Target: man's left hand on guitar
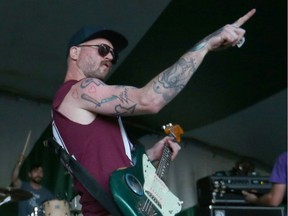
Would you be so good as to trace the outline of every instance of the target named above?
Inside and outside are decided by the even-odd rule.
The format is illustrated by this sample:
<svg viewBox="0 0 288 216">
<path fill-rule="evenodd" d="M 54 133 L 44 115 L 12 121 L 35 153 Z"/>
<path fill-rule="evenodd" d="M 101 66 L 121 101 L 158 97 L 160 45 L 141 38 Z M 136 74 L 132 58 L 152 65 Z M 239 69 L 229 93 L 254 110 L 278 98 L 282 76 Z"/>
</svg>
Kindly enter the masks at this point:
<svg viewBox="0 0 288 216">
<path fill-rule="evenodd" d="M 166 136 L 161 140 L 154 144 L 154 146 L 147 150 L 146 149 L 146 153 L 150 161 L 153 161 L 160 160 L 161 156 L 162 156 L 163 150 L 165 145 L 168 145 L 172 151 L 171 159 L 174 160 L 178 153 L 181 148 L 179 144 L 178 143 L 174 141 L 174 138 L 170 136 Z"/>
</svg>

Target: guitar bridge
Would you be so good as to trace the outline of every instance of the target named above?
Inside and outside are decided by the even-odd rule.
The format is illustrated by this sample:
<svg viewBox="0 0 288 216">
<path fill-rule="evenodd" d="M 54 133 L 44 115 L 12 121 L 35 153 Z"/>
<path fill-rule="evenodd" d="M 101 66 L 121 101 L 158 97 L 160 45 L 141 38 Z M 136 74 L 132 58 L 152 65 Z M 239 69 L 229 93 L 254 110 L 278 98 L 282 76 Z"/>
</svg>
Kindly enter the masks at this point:
<svg viewBox="0 0 288 216">
<path fill-rule="evenodd" d="M 152 202 L 157 210 L 161 212 L 162 215 L 169 216 L 175 215 L 176 213 L 180 212 L 182 206 L 180 202 L 180 206 L 179 204 L 179 200 L 181 202 L 169 189 L 160 177 L 156 174 L 156 170 L 154 166 L 152 165 L 147 156 L 145 153 L 142 157 L 142 161 L 144 180 L 144 186 L 143 184 L 144 193 L 148 199 Z"/>
</svg>

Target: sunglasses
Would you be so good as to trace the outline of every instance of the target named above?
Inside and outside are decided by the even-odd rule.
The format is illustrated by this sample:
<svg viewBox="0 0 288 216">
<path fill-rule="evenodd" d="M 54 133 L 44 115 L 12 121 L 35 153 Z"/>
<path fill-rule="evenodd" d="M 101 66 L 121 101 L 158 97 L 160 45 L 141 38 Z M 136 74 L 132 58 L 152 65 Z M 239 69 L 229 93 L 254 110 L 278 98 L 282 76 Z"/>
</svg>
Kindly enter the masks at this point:
<svg viewBox="0 0 288 216">
<path fill-rule="evenodd" d="M 112 64 L 116 64 L 118 59 L 118 55 L 113 51 L 115 50 L 106 44 L 100 44 L 98 45 L 78 45 L 78 47 L 86 47 L 97 48 L 98 50 L 98 54 L 102 57 L 104 57 L 107 56 L 110 52 L 113 58 L 111 61 Z"/>
</svg>

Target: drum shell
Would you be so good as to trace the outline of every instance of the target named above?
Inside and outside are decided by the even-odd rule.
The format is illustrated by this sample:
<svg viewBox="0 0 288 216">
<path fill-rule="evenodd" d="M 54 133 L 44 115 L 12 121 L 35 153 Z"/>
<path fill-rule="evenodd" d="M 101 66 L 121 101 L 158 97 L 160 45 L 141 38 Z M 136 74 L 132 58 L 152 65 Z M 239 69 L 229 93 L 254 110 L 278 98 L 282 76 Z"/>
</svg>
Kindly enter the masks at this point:
<svg viewBox="0 0 288 216">
<path fill-rule="evenodd" d="M 68 202 L 65 200 L 50 200 L 43 203 L 43 210 L 44 216 L 70 216 L 70 213 L 69 202 Z"/>
</svg>

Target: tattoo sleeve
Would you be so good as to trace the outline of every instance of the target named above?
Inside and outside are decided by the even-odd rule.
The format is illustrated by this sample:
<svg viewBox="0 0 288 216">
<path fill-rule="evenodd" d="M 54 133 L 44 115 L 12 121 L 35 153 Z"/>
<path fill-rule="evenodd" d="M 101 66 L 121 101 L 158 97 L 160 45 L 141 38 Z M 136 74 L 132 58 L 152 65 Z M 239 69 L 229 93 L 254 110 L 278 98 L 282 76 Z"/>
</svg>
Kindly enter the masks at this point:
<svg viewBox="0 0 288 216">
<path fill-rule="evenodd" d="M 172 66 L 159 75 L 157 79 L 153 82 L 153 89 L 155 93 L 160 94 L 161 94 L 165 101 L 168 102 L 170 101 L 183 89 L 193 73 L 196 69 L 196 63 L 194 58 L 190 59 L 187 60 L 186 58 L 182 57 Z"/>
</svg>

